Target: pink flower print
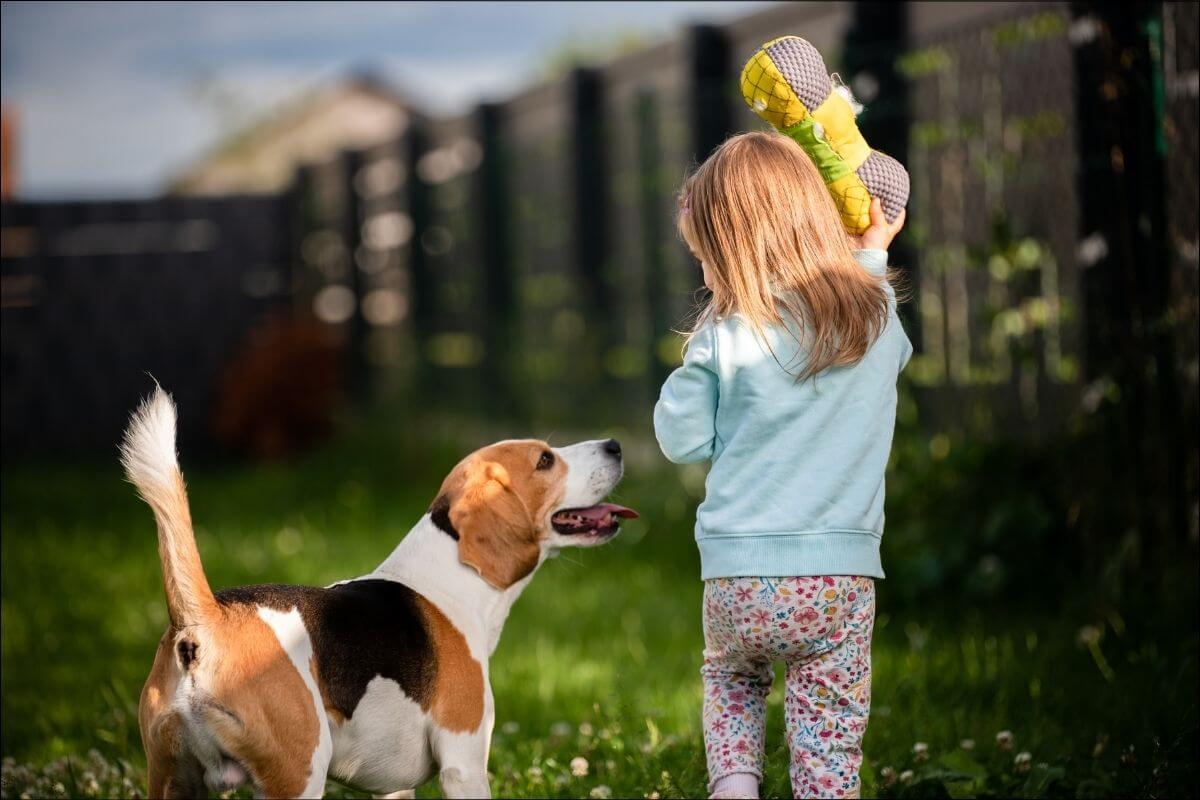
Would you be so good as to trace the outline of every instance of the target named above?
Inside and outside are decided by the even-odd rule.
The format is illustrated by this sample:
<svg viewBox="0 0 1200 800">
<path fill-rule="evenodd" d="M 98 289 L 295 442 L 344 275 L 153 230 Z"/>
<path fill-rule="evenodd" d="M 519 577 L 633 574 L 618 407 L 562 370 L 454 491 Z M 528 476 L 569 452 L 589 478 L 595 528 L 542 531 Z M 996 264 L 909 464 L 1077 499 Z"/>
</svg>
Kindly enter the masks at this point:
<svg viewBox="0 0 1200 800">
<path fill-rule="evenodd" d="M 835 581 L 833 577 L 829 576 L 822 576 L 822 579 L 825 585 L 830 586 L 835 586 Z"/>
<path fill-rule="evenodd" d="M 751 618 L 759 625 L 765 626 L 770 621 L 771 617 L 768 612 L 760 608 L 751 613 Z"/>
<path fill-rule="evenodd" d="M 750 751 L 750 743 L 745 739 L 739 739 L 732 747 L 733 752 L 744 755 Z"/>
<path fill-rule="evenodd" d="M 805 606 L 795 612 L 794 617 L 795 621 L 802 624 L 811 624 L 815 622 L 819 619 L 819 615 L 816 610 L 808 606 Z"/>
<path fill-rule="evenodd" d="M 730 714 L 737 715 L 741 715 L 745 711 L 745 707 L 741 704 L 737 703 L 733 703 L 728 706 L 728 710 Z"/>
<path fill-rule="evenodd" d="M 846 670 L 839 667 L 828 670 L 826 674 L 829 680 L 836 685 L 843 685 L 849 682 L 849 674 Z"/>
<path fill-rule="evenodd" d="M 709 726 L 713 732 L 719 736 L 724 736 L 728 730 L 728 724 L 726 720 L 722 719 L 718 719 L 711 722 Z"/>
<path fill-rule="evenodd" d="M 735 590 L 736 599 L 740 602 L 749 602 L 753 594 L 752 590 L 748 587 L 742 586 Z"/>
<path fill-rule="evenodd" d="M 840 779 L 829 773 L 825 773 L 817 778 L 817 783 L 822 790 L 831 791 L 840 787 Z"/>
<path fill-rule="evenodd" d="M 737 689 L 730 692 L 726 695 L 731 702 L 741 703 L 745 701 L 747 696 L 745 690 L 741 689 Z"/>
<path fill-rule="evenodd" d="M 857 593 L 853 590 L 848 593 L 847 598 L 848 601 L 853 602 L 857 597 Z"/>
</svg>

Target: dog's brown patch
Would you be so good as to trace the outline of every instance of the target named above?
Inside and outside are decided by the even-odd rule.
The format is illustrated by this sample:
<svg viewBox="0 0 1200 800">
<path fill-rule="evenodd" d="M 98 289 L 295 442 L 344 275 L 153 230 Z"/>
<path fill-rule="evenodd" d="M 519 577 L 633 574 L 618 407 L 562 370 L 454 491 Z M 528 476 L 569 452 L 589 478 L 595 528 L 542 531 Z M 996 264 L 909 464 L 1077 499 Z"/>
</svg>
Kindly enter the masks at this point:
<svg viewBox="0 0 1200 800">
<path fill-rule="evenodd" d="M 536 440 L 522 440 L 489 446 L 470 455 L 453 469 L 439 490 L 435 506 L 440 515 L 442 503 L 448 504 L 442 528 L 459 539 L 459 560 L 477 571 L 490 584 L 502 590 L 529 575 L 536 567 L 540 557 L 540 541 L 547 529 L 549 512 L 565 491 L 566 467 L 559 458 L 549 469 L 538 469 L 540 457 L 550 450 L 549 444 Z"/>
<path fill-rule="evenodd" d="M 423 710 L 430 714 L 438 725 L 450 731 L 462 733 L 477 730 L 483 718 L 485 689 L 482 666 L 471 654 L 465 637 L 439 609 L 423 596 L 418 596 L 424 619 L 432 642 L 436 667 L 434 686 L 428 698 L 421 703 Z"/>
<path fill-rule="evenodd" d="M 303 791 L 311 770 L 311 758 L 319 740 L 319 721 L 309 688 L 268 624 L 259 617 L 256 608 L 251 606 L 229 606 L 223 624 L 213 631 L 215 648 L 222 656 L 220 665 L 213 671 L 210 691 L 215 701 L 225 708 L 208 714 L 211 728 L 231 755 L 250 770 L 261 792 L 270 797 L 297 796 Z"/>
<path fill-rule="evenodd" d="M 335 706 L 330 698 L 328 690 L 321 676 L 315 655 L 310 661 L 310 671 L 320 691 L 322 702 L 327 715 L 332 721 L 340 726 L 345 723 L 345 715 L 338 709 Z"/>
</svg>

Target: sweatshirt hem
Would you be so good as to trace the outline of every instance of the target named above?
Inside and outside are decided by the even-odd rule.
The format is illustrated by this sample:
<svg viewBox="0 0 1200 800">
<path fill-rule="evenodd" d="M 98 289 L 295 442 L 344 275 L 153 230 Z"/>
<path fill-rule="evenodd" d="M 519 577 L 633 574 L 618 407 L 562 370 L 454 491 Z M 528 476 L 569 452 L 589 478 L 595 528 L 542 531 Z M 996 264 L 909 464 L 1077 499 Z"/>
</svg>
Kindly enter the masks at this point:
<svg viewBox="0 0 1200 800">
<path fill-rule="evenodd" d="M 881 534 L 875 531 L 861 530 L 816 530 L 752 534 L 704 535 L 696 539 L 700 550 L 703 580 L 739 577 L 772 577 L 826 575 L 852 575 L 884 579 L 879 550 Z"/>
</svg>

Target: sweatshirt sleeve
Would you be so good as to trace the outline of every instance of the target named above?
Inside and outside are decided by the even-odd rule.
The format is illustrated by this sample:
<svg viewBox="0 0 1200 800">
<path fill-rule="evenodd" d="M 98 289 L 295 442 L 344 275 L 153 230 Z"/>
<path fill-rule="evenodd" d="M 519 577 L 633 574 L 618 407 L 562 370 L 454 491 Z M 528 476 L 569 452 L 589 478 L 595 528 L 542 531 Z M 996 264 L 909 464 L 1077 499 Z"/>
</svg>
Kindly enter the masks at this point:
<svg viewBox="0 0 1200 800">
<path fill-rule="evenodd" d="M 718 401 L 719 388 L 715 332 L 712 325 L 707 325 L 689 341 L 682 366 L 672 372 L 665 382 L 654 410 L 654 426 L 657 439 L 665 457 L 675 463 L 687 463 L 705 460 L 713 456 L 715 437 L 715 417 Z"/>
<path fill-rule="evenodd" d="M 872 273 L 883 277 L 886 273 L 888 254 L 886 250 L 874 249 L 860 249 L 854 251 L 854 257 L 860 265 Z"/>
</svg>

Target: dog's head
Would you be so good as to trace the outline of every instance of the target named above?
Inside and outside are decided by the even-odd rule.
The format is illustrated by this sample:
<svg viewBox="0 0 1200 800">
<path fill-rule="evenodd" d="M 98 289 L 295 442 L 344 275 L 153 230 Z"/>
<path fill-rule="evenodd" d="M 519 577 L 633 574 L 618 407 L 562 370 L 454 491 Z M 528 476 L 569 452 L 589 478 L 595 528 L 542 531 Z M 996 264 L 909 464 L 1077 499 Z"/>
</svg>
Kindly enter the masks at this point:
<svg viewBox="0 0 1200 800">
<path fill-rule="evenodd" d="M 429 510 L 433 523 L 458 541 L 460 562 L 473 568 L 493 587 L 505 589 L 530 574 L 546 552 L 563 547 L 587 547 L 604 543 L 617 534 L 620 518 L 638 516 L 633 510 L 601 501 L 614 489 L 624 473 L 620 444 L 613 439 L 589 441 L 557 449 L 540 440 L 515 440 L 502 442 L 477 450 L 458 464 L 445 480 Z"/>
</svg>

